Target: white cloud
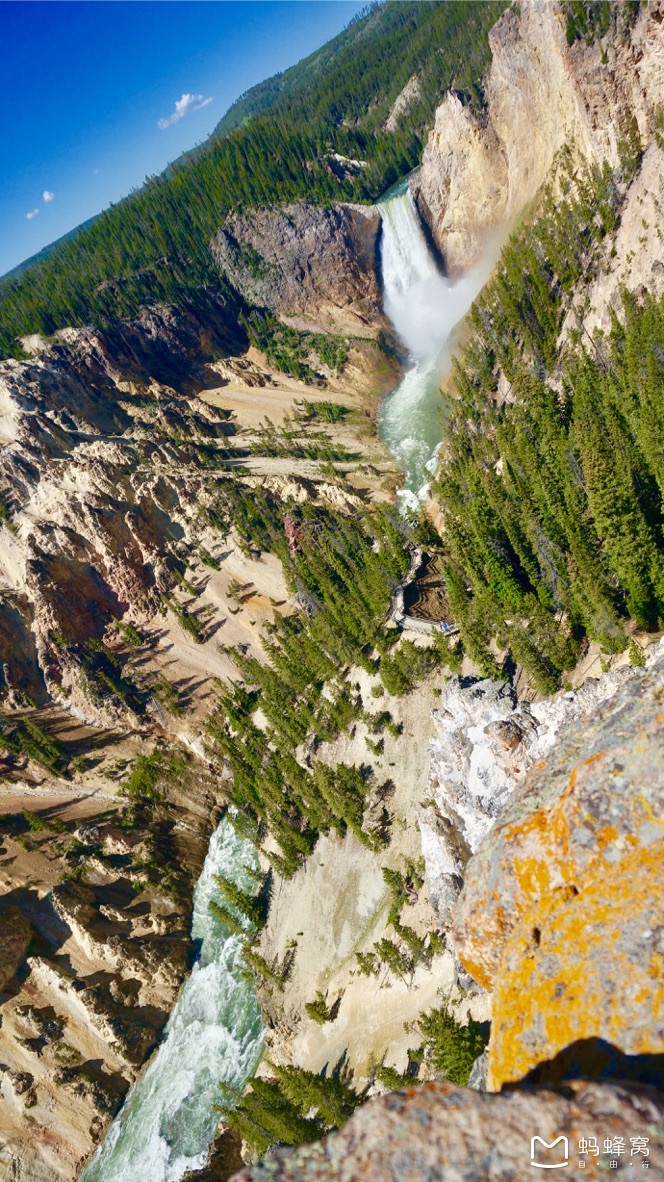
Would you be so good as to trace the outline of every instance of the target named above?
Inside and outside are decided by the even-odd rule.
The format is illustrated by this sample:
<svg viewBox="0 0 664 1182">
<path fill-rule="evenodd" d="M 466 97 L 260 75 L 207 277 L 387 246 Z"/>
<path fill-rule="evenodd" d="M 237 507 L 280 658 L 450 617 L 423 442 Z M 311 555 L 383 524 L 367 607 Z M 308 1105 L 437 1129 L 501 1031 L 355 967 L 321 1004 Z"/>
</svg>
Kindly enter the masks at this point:
<svg viewBox="0 0 664 1182">
<path fill-rule="evenodd" d="M 26 214 L 26 219 L 31 220 L 36 217 L 39 213 L 39 209 L 35 208 Z"/>
<path fill-rule="evenodd" d="M 184 93 L 180 99 L 176 101 L 174 111 L 169 117 L 159 119 L 157 124 L 159 128 L 163 130 L 179 121 L 191 112 L 196 111 L 206 106 L 213 101 L 212 97 L 205 97 L 201 94 L 195 95 Z"/>
<path fill-rule="evenodd" d="M 55 199 L 55 195 L 52 191 L 46 190 L 43 193 L 43 200 L 46 204 L 51 202 Z"/>
</svg>

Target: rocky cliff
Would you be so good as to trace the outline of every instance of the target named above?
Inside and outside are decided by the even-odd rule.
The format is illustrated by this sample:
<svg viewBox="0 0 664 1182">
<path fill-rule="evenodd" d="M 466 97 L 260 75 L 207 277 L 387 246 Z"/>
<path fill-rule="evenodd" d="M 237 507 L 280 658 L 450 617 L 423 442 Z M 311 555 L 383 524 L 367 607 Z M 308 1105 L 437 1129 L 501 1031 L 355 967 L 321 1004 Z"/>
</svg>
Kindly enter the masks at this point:
<svg viewBox="0 0 664 1182">
<path fill-rule="evenodd" d="M 236 308 L 212 297 L 198 310 L 152 307 L 135 320 L 104 330 L 64 330 L 53 339 L 25 338 L 29 359 L 0 365 L 2 520 L 0 527 L 0 815 L 0 1007 L 0 1178 L 33 1182 L 73 1179 L 101 1136 L 159 1037 L 195 952 L 189 936 L 192 890 L 225 789 L 223 767 L 212 764 L 204 743 L 213 677 L 232 677 L 234 666 L 218 641 L 259 654 L 258 630 L 281 609 L 293 610 L 277 557 L 240 548 L 223 491 L 262 488 L 274 496 L 349 509 L 389 494 L 379 488 L 391 469 L 367 422 L 384 357 L 374 343 L 351 345 L 341 378 L 320 373 L 312 385 L 275 373 L 262 355 L 248 347 Z M 322 432 L 305 419 L 283 439 L 281 425 L 301 405 L 333 396 L 346 417 Z M 317 455 L 347 457 L 342 474 L 322 470 Z M 148 759 L 148 779 L 130 789 L 131 776 Z"/>
<path fill-rule="evenodd" d="M 550 1146 L 559 1138 L 567 1138 L 570 1161 L 562 1176 L 568 1178 L 578 1165 L 578 1142 L 597 1136 L 599 1147 L 615 1138 L 625 1146 L 628 1128 L 644 1140 L 650 1157 L 637 1156 L 639 1165 L 646 1161 L 653 1166 L 650 1176 L 662 1178 L 659 1162 L 664 1145 L 661 1128 L 664 1106 L 662 1095 L 653 1088 L 576 1082 L 555 1090 L 525 1089 L 491 1097 L 448 1084 L 434 1083 L 374 1100 L 354 1116 L 343 1129 L 318 1143 L 293 1150 L 278 1149 L 259 1166 L 234 1174 L 234 1182 L 401 1182 L 510 1182 L 531 1174 L 531 1137 L 540 1138 Z M 566 1162 L 559 1154 L 535 1147 L 538 1164 L 556 1168 Z M 583 1161 L 596 1178 L 594 1160 L 586 1153 Z M 613 1160 L 617 1165 L 621 1158 L 603 1157 L 602 1166 Z"/>
<path fill-rule="evenodd" d="M 240 436 L 231 416 L 243 391 L 263 389 L 263 414 L 280 416 L 300 397 L 312 396 L 306 384 L 275 379 L 264 359 L 233 353 L 248 345 L 235 311 L 211 300 L 204 313 L 165 308 L 147 308 L 139 319 L 108 330 L 64 330 L 52 341 L 25 339 L 34 356 L 24 362 L 8 361 L 0 364 L 1 522 L 0 527 L 0 662 L 3 672 L 2 692 L 16 705 L 44 705 L 51 697 L 88 722 L 108 726 L 121 718 L 135 726 L 147 707 L 143 695 L 120 680 L 113 691 L 106 656 L 98 646 L 118 619 L 141 626 L 170 611 L 182 622 L 204 606 L 169 599 L 181 585 L 186 563 L 195 563 L 208 580 L 211 572 L 199 560 L 223 541 L 223 517 L 214 516 L 224 473 L 257 472 L 251 453 L 272 456 L 276 446 L 254 430 Z M 379 348 L 357 344 L 346 363 L 348 377 L 333 385 L 361 391 L 386 366 Z M 286 465 L 295 495 L 298 472 L 321 479 L 315 465 Z M 201 642 L 215 625 L 190 622 L 186 634 Z M 279 462 L 264 464 L 265 479 L 279 482 Z M 115 632 L 115 646 L 123 647 L 121 633 Z M 326 378 L 318 377 L 318 387 L 331 385 Z"/>
<path fill-rule="evenodd" d="M 554 160 L 563 147 L 574 150 L 579 159 L 618 166 L 628 125 L 634 117 L 644 142 L 652 139 L 664 90 L 664 54 L 663 9 L 658 0 L 643 7 L 634 23 L 628 6 L 614 5 L 615 27 L 603 41 L 566 43 L 565 15 L 560 5 L 543 0 L 529 0 L 509 7 L 490 32 L 492 62 L 487 84 L 485 109 L 478 115 L 451 92 L 438 109 L 415 186 L 418 202 L 451 272 L 466 267 L 476 258 L 489 234 L 517 220 L 549 175 Z"/>
<path fill-rule="evenodd" d="M 17 652 L 11 627 L 4 627 L 1 658 L 5 671 L 5 690 L 20 694 L 36 684 L 40 703 L 48 693 L 91 722 L 110 723 L 127 709 L 135 715 L 139 703 L 130 696 L 104 695 L 88 669 L 81 645 L 101 641 L 111 621 L 126 615 L 136 623 L 152 617 L 159 606 L 159 595 L 172 585 L 177 553 L 195 516 L 204 474 L 189 440 L 204 439 L 222 454 L 224 442 L 236 431 L 223 412 L 214 411 L 192 393 L 205 385 L 205 365 L 222 346 L 209 317 L 204 326 L 193 317 L 175 311 L 151 309 L 139 321 L 107 335 L 90 330 L 65 331 L 55 343 L 33 344 L 37 354 L 27 362 L 4 362 L 0 368 L 3 503 L 5 507 L 0 553 L 3 613 L 18 619 L 31 642 Z"/>
<path fill-rule="evenodd" d="M 13 799 L 3 784 L 3 814 L 0 824 L 0 1002 L 3 1008 L 0 1035 L 0 1178 L 29 1182 L 73 1178 L 103 1133 L 158 1039 L 194 957 L 190 934 L 192 888 L 202 865 L 216 792 L 210 778 L 195 761 L 180 766 L 181 785 L 151 804 L 114 800 L 108 778 L 102 800 L 95 799 L 93 774 L 87 777 L 87 796 L 67 792 L 67 784 L 45 781 L 38 792 L 27 783 Z M 123 765 L 141 749 L 118 739 L 112 752 Z M 94 736 L 87 734 L 87 751 L 95 749 Z M 171 811 L 177 810 L 177 829 Z"/>
<path fill-rule="evenodd" d="M 493 992 L 487 1092 L 478 1092 L 435 1081 L 371 1100 L 338 1132 L 311 1146 L 273 1149 L 262 1163 L 236 1174 L 236 1182 L 328 1180 L 336 1182 L 434 1178 L 480 1182 L 518 1178 L 536 1162 L 555 1166 L 561 1159 L 531 1140 L 567 1138 L 568 1168 L 576 1170 L 578 1157 L 591 1172 L 645 1163 L 661 1178 L 662 1067 L 664 1051 L 661 1005 L 661 934 L 664 915 L 661 700 L 664 689 L 664 655 L 657 645 L 644 669 L 626 666 L 548 702 L 519 706 L 505 683 L 451 684 L 437 712 L 430 783 L 443 825 L 438 838 L 445 858 L 453 859 L 449 836 L 454 826 L 458 835 L 456 870 L 462 869 L 465 884 L 453 916 L 453 943 L 468 973 Z M 431 833 L 424 845 L 434 901 L 437 869 Z M 587 1145 L 599 1145 L 597 1162 Z"/>
<path fill-rule="evenodd" d="M 648 1082 L 660 1081 L 664 1041 L 661 1014 L 661 925 L 664 917 L 661 702 L 664 662 L 661 645 L 654 647 L 645 669 L 626 665 L 546 702 L 517 703 L 510 686 L 497 682 L 451 683 L 435 716 L 429 800 L 418 809 L 429 891 L 442 923 L 451 924 L 454 950 L 473 979 L 492 993 L 492 1032 L 489 1053 L 488 1087 L 495 1090 L 533 1074 L 544 1081 L 559 1078 L 577 1062 L 577 1071 L 625 1073 Z"/>
<path fill-rule="evenodd" d="M 383 317 L 378 272 L 378 243 L 380 216 L 376 207 L 334 203 L 327 208 L 292 203 L 279 208 L 249 211 L 241 216 L 231 215 L 219 231 L 213 246 L 215 257 L 236 288 L 241 291 L 249 303 L 263 306 L 300 327 L 335 333 L 372 336 L 388 327 Z"/>
<path fill-rule="evenodd" d="M 473 978 L 493 991 L 493 1015 L 487 1084 L 494 1089 L 524 1078 L 557 1057 L 578 1061 L 580 1071 L 593 1071 L 593 1056 L 600 1041 L 614 1049 L 613 1073 L 620 1074 L 619 1058 L 629 1056 L 633 1073 L 660 1083 L 664 1049 L 662 1018 L 662 926 L 664 919 L 664 778 L 661 697 L 664 686 L 664 662 L 659 651 L 646 672 L 631 678 L 586 717 L 560 729 L 553 752 L 534 765 L 467 866 L 463 891 L 456 910 L 453 935 L 456 951 Z M 592 1048 L 586 1061 L 582 1047 Z"/>
</svg>

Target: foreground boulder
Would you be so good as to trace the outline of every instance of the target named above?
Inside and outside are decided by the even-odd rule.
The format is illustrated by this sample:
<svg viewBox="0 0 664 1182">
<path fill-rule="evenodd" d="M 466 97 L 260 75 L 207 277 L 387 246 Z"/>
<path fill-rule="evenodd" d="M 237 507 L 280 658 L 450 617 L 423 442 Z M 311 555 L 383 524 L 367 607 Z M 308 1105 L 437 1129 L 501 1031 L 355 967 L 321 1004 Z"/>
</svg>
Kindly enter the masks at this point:
<svg viewBox="0 0 664 1182">
<path fill-rule="evenodd" d="M 549 1145 L 561 1137 L 566 1138 L 569 1164 L 561 1177 L 568 1177 L 579 1168 L 579 1141 L 597 1138 L 600 1167 L 608 1170 L 612 1159 L 625 1166 L 625 1158 L 603 1153 L 604 1142 L 620 1137 L 627 1148 L 627 1164 L 649 1161 L 651 1178 L 664 1178 L 664 1096 L 649 1087 L 575 1081 L 558 1090 L 526 1088 L 497 1095 L 484 1094 L 445 1083 L 434 1083 L 377 1098 L 361 1108 L 342 1129 L 322 1141 L 295 1149 L 278 1148 L 261 1163 L 235 1174 L 235 1182 L 407 1182 L 511 1182 L 531 1175 L 531 1138 L 538 1137 Z M 549 1151 L 537 1142 L 534 1159 L 539 1163 L 564 1162 L 565 1141 Z M 632 1138 L 642 1138 L 642 1150 L 632 1156 Z M 597 1176 L 598 1163 L 591 1157 L 590 1175 Z"/>
<path fill-rule="evenodd" d="M 452 934 L 458 957 L 477 982 L 493 992 L 493 1016 L 487 1085 L 491 1091 L 524 1077 L 574 1044 L 587 1049 L 577 1054 L 576 1074 L 624 1074 L 620 1068 L 606 1068 L 606 1045 L 632 1060 L 631 1078 L 654 1079 L 664 1051 L 664 709 L 664 665 L 659 655 L 650 669 L 626 683 L 590 717 L 560 731 L 554 751 L 532 768 L 467 867 Z"/>
</svg>

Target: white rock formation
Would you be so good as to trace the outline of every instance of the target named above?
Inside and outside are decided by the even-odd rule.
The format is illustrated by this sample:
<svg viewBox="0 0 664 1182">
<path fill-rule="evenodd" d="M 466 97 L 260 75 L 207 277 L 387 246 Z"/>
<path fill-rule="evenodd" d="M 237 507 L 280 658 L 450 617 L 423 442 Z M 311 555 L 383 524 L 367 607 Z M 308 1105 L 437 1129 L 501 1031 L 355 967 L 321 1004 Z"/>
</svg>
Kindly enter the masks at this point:
<svg viewBox="0 0 664 1182">
<path fill-rule="evenodd" d="M 456 677 L 449 682 L 440 708 L 434 711 L 435 736 L 431 744 L 431 763 L 427 797 L 417 810 L 430 899 L 444 924 L 457 894 L 468 858 L 475 852 L 514 789 L 522 782 L 530 766 L 552 748 L 561 729 L 590 715 L 597 705 L 613 695 L 621 683 L 640 674 L 638 669 L 625 664 L 597 679 L 589 679 L 578 691 L 562 693 L 551 699 L 533 704 L 518 703 L 510 683 L 485 680 L 468 683 Z M 664 647 L 660 644 L 649 659 L 649 664 L 664 657 Z"/>
<path fill-rule="evenodd" d="M 421 88 L 420 81 L 417 75 L 413 75 L 405 85 L 397 97 L 391 109 L 387 119 L 384 125 L 384 131 L 393 132 L 397 130 L 400 118 L 420 96 L 421 92 Z"/>
</svg>

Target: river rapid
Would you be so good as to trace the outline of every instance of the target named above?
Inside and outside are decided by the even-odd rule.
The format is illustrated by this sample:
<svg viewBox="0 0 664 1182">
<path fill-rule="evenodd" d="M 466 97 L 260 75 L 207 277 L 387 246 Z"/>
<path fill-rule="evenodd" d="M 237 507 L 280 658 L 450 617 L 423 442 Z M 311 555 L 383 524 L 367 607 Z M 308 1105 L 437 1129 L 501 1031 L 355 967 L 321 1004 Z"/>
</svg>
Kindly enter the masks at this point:
<svg viewBox="0 0 664 1182">
<path fill-rule="evenodd" d="M 220 1081 L 242 1091 L 246 1080 L 254 1073 L 262 1052 L 263 1030 L 254 986 L 242 976 L 241 939 L 231 934 L 209 908 L 209 900 L 220 897 L 214 875 L 221 875 L 248 889 L 254 881 L 248 872 L 258 870 L 258 858 L 252 846 L 236 834 L 229 820 L 224 818 L 211 838 L 208 853 L 194 893 L 192 936 L 200 945 L 200 953 L 167 1024 L 164 1040 L 134 1087 L 91 1162 L 80 1175 L 80 1182 L 179 1182 L 186 1171 L 203 1167 L 219 1118 L 213 1107 L 220 1098 Z"/>
</svg>

